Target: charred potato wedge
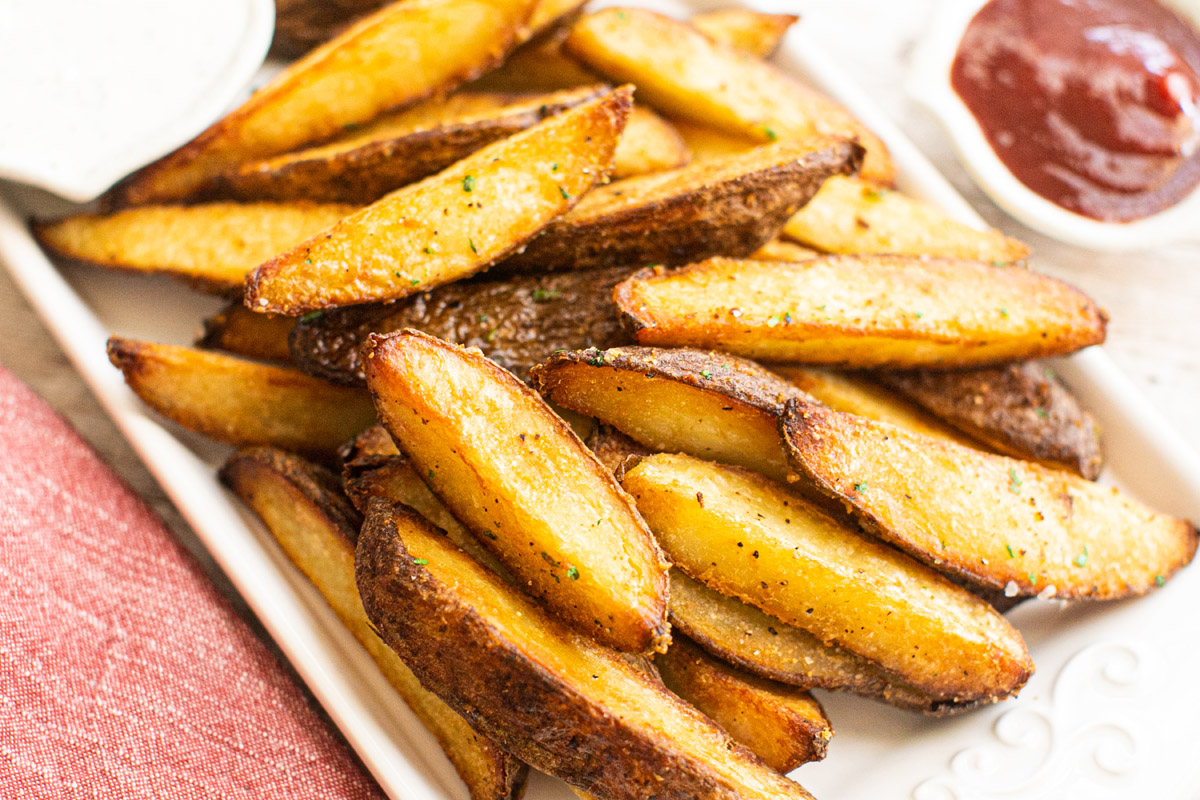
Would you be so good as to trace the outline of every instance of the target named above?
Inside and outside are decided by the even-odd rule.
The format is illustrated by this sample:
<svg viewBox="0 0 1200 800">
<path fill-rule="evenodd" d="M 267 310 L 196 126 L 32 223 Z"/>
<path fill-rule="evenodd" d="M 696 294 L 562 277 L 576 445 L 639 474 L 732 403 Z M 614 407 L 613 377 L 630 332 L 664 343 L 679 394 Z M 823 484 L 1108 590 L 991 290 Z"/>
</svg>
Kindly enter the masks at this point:
<svg viewBox="0 0 1200 800">
<path fill-rule="evenodd" d="M 982 452 L 792 398 L 780 423 L 791 465 L 821 491 L 843 503 L 865 529 L 933 566 L 1012 596 L 1055 596 L 1066 599 L 1115 599 L 1149 592 L 1194 558 L 1198 535 L 1191 523 L 1155 512 L 1112 487 L 1103 487 L 1062 470 Z"/>
<path fill-rule="evenodd" d="M 521 582 L 521 586 L 581 631 L 612 647 L 636 653 L 663 648 L 669 637 L 666 615 L 667 576 L 662 554 L 628 497 L 570 429 L 533 391 L 482 355 L 411 330 L 385 337 L 370 337 L 366 349 L 366 376 L 383 422 L 424 480 L 446 505 Z"/>
<path fill-rule="evenodd" d="M 682 138 L 670 123 L 649 109 L 641 106 L 634 106 L 617 146 L 612 177 L 616 179 L 628 178 L 683 167 L 690 162 L 690 154 Z"/>
<path fill-rule="evenodd" d="M 769 64 L 727 44 L 715 42 L 693 26 L 644 9 L 611 7 L 585 16 L 573 25 L 563 45 L 568 53 L 608 79 L 636 84 L 639 98 L 660 111 L 762 143 L 828 134 L 858 141 L 867 149 L 861 175 L 872 180 L 891 184 L 895 170 L 883 142 L 834 101 L 795 80 Z"/>
<path fill-rule="evenodd" d="M 833 730 L 821 706 L 809 693 L 784 684 L 771 682 L 742 672 L 711 657 L 684 637 L 675 637 L 668 651 L 655 657 L 655 664 L 667 688 L 700 710 L 774 769 L 785 774 L 805 763 L 824 759 Z"/>
<path fill-rule="evenodd" d="M 996 367 L 953 372 L 915 371 L 887 371 L 874 374 L 874 378 L 946 422 L 1003 454 L 1070 470 L 1090 480 L 1097 479 L 1103 467 L 1099 425 L 1064 385 L 1054 378 L 1048 369 L 1034 361 Z"/>
<path fill-rule="evenodd" d="M 286 69 L 239 107 L 186 144 L 122 181 L 108 195 L 109 203 L 135 205 L 183 200 L 207 189 L 218 176 L 243 163 L 268 157 L 340 135 L 347 126 L 366 122 L 382 113 L 451 89 L 496 65 L 517 43 L 535 6 L 535 0 L 406 0 L 376 11 Z"/>
<path fill-rule="evenodd" d="M 767 14 L 741 8 L 729 8 L 696 14 L 689 20 L 692 26 L 711 39 L 761 58 L 766 58 L 774 53 L 790 26 L 799 19 L 795 14 Z"/>
<path fill-rule="evenodd" d="M 332 474 L 289 453 L 268 448 L 250 448 L 236 452 L 221 470 L 221 479 L 262 521 L 290 560 L 320 592 L 340 620 L 372 658 L 392 687 L 439 743 L 468 788 L 472 800 L 516 800 L 523 790 L 528 767 L 511 757 L 488 738 L 475 732 L 468 723 L 434 694 L 424 689 L 398 656 L 376 635 L 364 611 L 355 583 L 354 552 L 361 519 L 347 503 Z"/>
<path fill-rule="evenodd" d="M 1071 352 L 1104 341 L 1107 317 L 1090 298 L 1066 283 L 1022 269 L 996 268 L 970 261 L 898 256 L 831 256 L 793 264 L 716 258 L 676 270 L 644 269 L 618 286 L 613 296 L 639 344 L 711 348 L 765 361 L 788 361 L 851 367 L 969 367 Z"/>
<path fill-rule="evenodd" d="M 629 274 L 629 269 L 616 269 L 510 276 L 500 280 L 453 283 L 395 304 L 345 308 L 302 317 L 291 337 L 292 359 L 306 372 L 343 385 L 365 385 L 361 349 L 370 333 L 386 334 L 410 327 L 458 344 L 479 348 L 483 354 L 525 381 L 531 368 L 556 350 L 612 346 L 628 340 L 614 306 L 606 301 L 615 285 Z"/>
<path fill-rule="evenodd" d="M 367 205 L 408 184 L 442 170 L 483 147 L 524 130 L 570 108 L 597 97 L 603 89 L 583 88 L 536 96 L 489 93 L 461 93 L 383 118 L 331 143 L 241 165 L 222 176 L 213 194 L 245 201 L 308 201 Z"/>
<path fill-rule="evenodd" d="M 340 205 L 257 203 L 253 204 L 213 203 L 190 206 L 144 206 L 107 215 L 89 214 L 34 224 L 34 233 L 40 244 L 54 256 L 90 265 L 137 273 L 162 273 L 184 281 L 203 290 L 222 294 L 239 293 L 248 273 L 264 261 L 331 226 L 357 210 L 356 206 Z"/>
<path fill-rule="evenodd" d="M 1018 692 L 1034 669 L 1020 635 L 992 607 L 920 563 L 880 543 L 870 541 L 780 485 L 748 471 L 701 461 L 689 456 L 660 454 L 646 457 L 624 472 L 622 484 L 631 495 L 674 566 L 698 581 L 755 606 L 787 624 L 807 630 L 824 643 L 833 644 L 871 660 L 901 680 L 939 700 L 961 702 L 1004 699 Z"/>
<path fill-rule="evenodd" d="M 258 267 L 246 280 L 246 305 L 257 310 L 295 314 L 325 308 L 402 298 L 475 274 L 514 251 L 578 202 L 579 197 L 607 175 L 629 109 L 631 89 L 625 88 L 576 107 L 524 131 L 486 147 L 437 174 L 394 193 Z"/>
<path fill-rule="evenodd" d="M 295 318 L 272 314 L 256 314 L 237 301 L 204 321 L 204 333 L 196 343 L 197 347 L 223 351 L 255 359 L 285 363 L 290 361 L 289 337 L 296 323 Z"/>
<path fill-rule="evenodd" d="M 650 672 L 575 631 L 466 556 L 416 514 L 375 499 L 368 515 L 356 552 L 357 582 L 369 620 L 424 684 L 517 758 L 603 800 L 653 796 L 661 800 L 733 800 L 811 798 L 802 788 L 776 773 L 696 710 L 666 690 Z"/>
<path fill-rule="evenodd" d="M 531 373 L 532 383 L 549 401 L 612 426 L 653 451 L 687 453 L 702 458 L 743 466 L 783 481 L 788 471 L 777 428 L 785 399 L 802 394 L 795 387 L 752 362 L 719 353 L 698 350 L 622 347 L 605 351 L 591 350 L 556 353 Z"/>
<path fill-rule="evenodd" d="M 504 270 L 588 268 L 651 263 L 683 263 L 718 253 L 748 255 L 773 238 L 792 212 L 803 205 L 829 176 L 855 171 L 861 150 L 845 140 L 818 137 L 759 148 L 725 159 L 615 182 L 594 190 L 572 210 L 555 220 L 522 252 L 498 266 Z"/>
<path fill-rule="evenodd" d="M 785 236 L 807 246 L 830 253 L 847 254 L 880 254 L 884 253 L 969 259 L 999 265 L 1025 260 L 1029 253 L 1028 246 L 995 230 L 982 231 L 954 220 L 935 208 L 896 191 L 883 188 L 862 179 L 840 177 L 826 182 L 815 198 L 788 221 L 783 230 Z"/>
<path fill-rule="evenodd" d="M 219 353 L 113 337 L 108 342 L 109 361 L 123 372 L 127 384 L 142 401 L 163 416 L 188 429 L 219 441 L 235 445 L 268 445 L 325 458 L 336 452 L 340 444 L 376 420 L 370 397 L 361 390 L 338 387 L 286 367 L 263 364 Z"/>
</svg>

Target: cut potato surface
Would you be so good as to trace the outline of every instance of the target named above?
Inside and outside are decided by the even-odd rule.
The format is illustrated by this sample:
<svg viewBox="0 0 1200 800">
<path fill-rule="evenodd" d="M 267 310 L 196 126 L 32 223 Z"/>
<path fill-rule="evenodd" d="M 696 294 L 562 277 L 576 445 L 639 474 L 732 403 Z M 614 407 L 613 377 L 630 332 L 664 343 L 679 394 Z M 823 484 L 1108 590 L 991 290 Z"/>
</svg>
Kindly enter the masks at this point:
<svg viewBox="0 0 1200 800">
<path fill-rule="evenodd" d="M 1020 636 L 992 607 L 914 560 L 882 544 L 859 537 L 856 532 L 780 486 L 753 473 L 684 456 L 661 454 L 647 457 L 624 471 L 622 482 L 676 568 L 715 589 L 752 604 L 788 624 L 807 630 L 824 643 L 837 645 L 870 660 L 900 679 L 938 698 L 962 702 L 1010 697 L 1023 685 L 1034 669 Z"/>
<path fill-rule="evenodd" d="M 634 106 L 617 147 L 612 177 L 619 179 L 654 173 L 685 166 L 690 161 L 690 154 L 682 138 L 670 123 L 647 108 L 640 106 Z"/>
<path fill-rule="evenodd" d="M 290 361 L 289 337 L 296 322 L 295 318 L 279 315 L 254 313 L 237 301 L 204 321 L 204 334 L 196 343 L 198 347 L 223 351 L 256 359 L 285 363 Z"/>
<path fill-rule="evenodd" d="M 420 475 L 448 507 L 521 582 L 522 586 L 582 632 L 618 649 L 637 652 L 662 648 L 669 639 L 666 612 L 667 575 L 661 552 L 627 495 L 569 428 L 533 391 L 481 355 L 412 330 L 386 337 L 372 337 L 367 344 L 367 380 L 385 425 Z"/>
<path fill-rule="evenodd" d="M 1061 470 L 978 451 L 830 409 L 799 399 L 790 399 L 781 425 L 793 469 L 814 482 L 820 490 L 843 503 L 867 530 L 928 563 L 1014 596 L 1044 595 L 1065 598 L 1113 599 L 1149 592 L 1193 559 L 1197 544 L 1197 530 L 1188 522 L 1155 512 L 1112 487 L 1103 487 Z"/>
<path fill-rule="evenodd" d="M 791 14 L 767 14 L 740 8 L 729 8 L 695 14 L 690 20 L 692 26 L 713 40 L 762 58 L 768 57 L 776 50 L 787 31 L 799 18 Z"/>
<path fill-rule="evenodd" d="M 424 684 L 518 758 L 602 800 L 655 796 L 659 800 L 774 800 L 811 797 L 802 788 L 770 769 L 696 710 L 672 694 L 645 669 L 571 629 L 473 561 L 414 514 L 375 499 L 363 529 L 356 556 L 357 582 L 368 617 Z"/>
<path fill-rule="evenodd" d="M 332 307 L 405 297 L 472 275 L 521 247 L 551 221 L 574 206 L 582 194 L 607 175 L 630 105 L 630 91 L 627 87 L 577 107 L 479 151 L 435 175 L 401 189 L 316 236 L 261 265 L 246 281 L 246 304 L 253 309 L 293 314 Z"/>
<path fill-rule="evenodd" d="M 793 264 L 716 258 L 676 270 L 642 270 L 617 287 L 613 296 L 640 344 L 712 348 L 766 361 L 788 361 L 848 367 L 969 367 L 1071 352 L 1104 341 L 1107 317 L 1090 298 L 1064 282 L 1021 269 L 991 267 L 971 261 L 900 256 L 831 256 Z"/>
</svg>

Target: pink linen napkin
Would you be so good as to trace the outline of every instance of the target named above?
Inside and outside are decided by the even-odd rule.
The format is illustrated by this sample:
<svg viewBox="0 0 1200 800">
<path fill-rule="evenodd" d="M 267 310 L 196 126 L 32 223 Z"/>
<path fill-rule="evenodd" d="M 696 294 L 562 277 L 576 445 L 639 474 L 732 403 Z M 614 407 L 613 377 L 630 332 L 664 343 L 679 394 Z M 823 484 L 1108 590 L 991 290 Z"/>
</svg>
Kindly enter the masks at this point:
<svg viewBox="0 0 1200 800">
<path fill-rule="evenodd" d="M 381 792 L 278 661 L 218 593 L 158 519 L 41 398 L 0 367 L 0 798 L 243 798 L 349 800 L 381 797 Z"/>
</svg>

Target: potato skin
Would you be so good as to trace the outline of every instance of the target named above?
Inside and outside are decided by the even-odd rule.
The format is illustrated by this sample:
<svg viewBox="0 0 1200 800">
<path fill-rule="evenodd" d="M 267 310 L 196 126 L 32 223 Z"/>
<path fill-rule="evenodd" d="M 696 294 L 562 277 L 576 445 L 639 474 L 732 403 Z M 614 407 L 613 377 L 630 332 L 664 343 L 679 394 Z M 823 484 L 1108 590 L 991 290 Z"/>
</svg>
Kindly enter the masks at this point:
<svg viewBox="0 0 1200 800">
<path fill-rule="evenodd" d="M 923 370 L 879 372 L 871 376 L 948 423 L 1004 454 L 1070 470 L 1092 481 L 1099 477 L 1103 464 L 1099 426 L 1092 415 L 1082 407 L 1070 391 L 1037 362 L 1024 362 L 990 368 L 948 372 Z"/>
<path fill-rule="evenodd" d="M 644 669 L 574 633 L 461 555 L 414 514 L 377 499 L 370 509 L 360 537 L 356 557 L 357 581 L 366 612 L 381 634 L 423 682 L 475 726 L 522 760 L 604 800 L 654 796 L 660 800 L 751 800 L 755 798 L 812 798 L 801 787 L 779 776 L 650 676 Z M 589 675 L 572 680 L 562 661 L 574 663 L 585 658 L 604 678 L 638 694 L 639 704 L 652 704 L 654 724 L 682 725 L 692 735 L 686 740 L 661 734 L 639 719 L 636 711 L 617 711 Z M 524 618 L 498 625 L 492 615 L 518 612 Z M 546 649 L 563 653 L 552 662 L 538 660 Z M 410 550 L 414 542 L 421 544 L 420 560 Z"/>
<path fill-rule="evenodd" d="M 366 385 L 361 350 L 370 333 L 385 334 L 411 327 L 445 340 L 480 349 L 483 354 L 524 381 L 528 380 L 529 370 L 555 350 L 613 346 L 628 340 L 613 305 L 606 301 L 614 286 L 630 273 L 626 268 L 514 276 L 502 279 L 452 283 L 392 305 L 374 305 L 339 309 L 300 319 L 290 337 L 292 359 L 303 371 L 341 385 Z"/>
</svg>

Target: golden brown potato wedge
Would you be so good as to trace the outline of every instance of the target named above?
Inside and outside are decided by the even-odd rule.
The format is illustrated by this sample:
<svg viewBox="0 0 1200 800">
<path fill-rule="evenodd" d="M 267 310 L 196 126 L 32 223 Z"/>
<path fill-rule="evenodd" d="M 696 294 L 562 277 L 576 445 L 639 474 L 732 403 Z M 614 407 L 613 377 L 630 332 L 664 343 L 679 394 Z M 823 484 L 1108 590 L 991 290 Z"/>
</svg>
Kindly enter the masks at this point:
<svg viewBox="0 0 1200 800">
<path fill-rule="evenodd" d="M 291 150 L 341 134 L 347 125 L 361 124 L 384 112 L 451 89 L 494 66 L 519 42 L 536 0 L 407 0 L 388 6 L 364 18 L 284 71 L 239 107 L 186 144 L 124 180 L 108 193 L 110 203 L 136 205 L 180 200 L 206 189 L 217 176 L 243 163 Z"/>
<path fill-rule="evenodd" d="M 743 466 L 783 481 L 788 471 L 778 432 L 778 420 L 785 399 L 802 394 L 794 386 L 750 361 L 719 353 L 700 350 L 622 347 L 603 351 L 594 349 L 556 353 L 530 373 L 532 384 L 552 403 L 601 420 L 654 451 L 687 453 L 702 458 Z"/>
<path fill-rule="evenodd" d="M 205 436 L 234 445 L 270 445 L 323 458 L 335 453 L 340 444 L 376 420 L 370 397 L 361 390 L 338 387 L 286 367 L 263 364 L 215 352 L 113 337 L 108 342 L 109 360 L 123 372 L 127 385 L 149 406 L 168 419 Z"/>
<path fill-rule="evenodd" d="M 533 127 L 484 148 L 431 177 L 397 191 L 316 236 L 261 265 L 246 281 L 246 304 L 257 310 L 293 314 L 325 308 L 405 297 L 472 275 L 520 248 L 558 216 L 571 209 L 588 190 L 611 170 L 614 150 L 629 109 L 631 89 L 623 88 L 567 111 Z"/>
<path fill-rule="evenodd" d="M 341 205 L 255 203 L 251 204 L 215 203 L 190 206 L 146 206 L 104 215 L 86 214 L 35 224 L 34 233 L 41 245 L 55 256 L 87 264 L 139 273 L 165 273 L 207 291 L 227 294 L 241 291 L 246 275 L 260 263 L 332 225 L 357 210 L 355 206 Z"/>
<path fill-rule="evenodd" d="M 593 84 L 604 79 L 582 65 L 575 59 L 563 52 L 560 38 L 554 37 L 547 41 L 530 42 L 514 51 L 500 67 L 482 76 L 470 86 L 471 90 L 541 92 L 554 91 Z"/>
<path fill-rule="evenodd" d="M 622 481 L 676 568 L 713 588 L 751 604 L 786 623 L 807 630 L 824 643 L 835 644 L 875 662 L 895 676 L 937 698 L 959 702 L 1005 698 L 1018 691 L 1034 668 L 1019 634 L 992 607 L 916 561 L 880 543 L 870 541 L 780 485 L 747 471 L 679 455 L 660 454 L 646 457 L 624 472 Z"/>
<path fill-rule="evenodd" d="M 651 263 L 683 263 L 718 253 L 749 255 L 775 236 L 793 210 L 803 205 L 829 176 L 854 171 L 862 150 L 845 140 L 818 137 L 758 148 L 725 159 L 619 181 L 595 189 L 572 210 L 552 222 L 526 249 L 497 267 L 503 270 L 590 268 Z"/>
<path fill-rule="evenodd" d="M 874 374 L 875 379 L 1000 453 L 1074 471 L 1087 479 L 1097 479 L 1103 466 L 1099 426 L 1067 388 L 1054 378 L 1047 368 L 1036 362 L 1025 362 L 998 367 L 949 372 L 919 371 L 887 371 Z"/>
<path fill-rule="evenodd" d="M 744 152 L 760 145 L 756 140 L 732 134 L 710 127 L 675 117 L 671 117 L 671 123 L 679 133 L 692 154 L 693 161 L 698 163 L 723 158 Z"/>
<path fill-rule="evenodd" d="M 666 690 L 650 672 L 575 631 L 466 556 L 417 515 L 375 499 L 368 514 L 356 552 L 357 583 L 369 619 L 423 683 L 516 757 L 603 800 L 653 796 L 661 800 L 769 800 L 811 797 L 802 788 L 776 773 L 696 710 Z"/>
<path fill-rule="evenodd" d="M 571 430 L 532 390 L 480 354 L 410 330 L 386 337 L 370 337 L 366 347 L 366 375 L 383 421 L 424 481 L 521 582 L 522 586 L 582 632 L 618 649 L 634 652 L 661 649 L 670 638 L 666 621 L 667 568 L 656 543 L 627 496 Z"/>
<path fill-rule="evenodd" d="M 360 469 L 368 469 L 378 465 L 384 459 L 401 454 L 383 424 L 375 424 L 365 429 L 342 445 L 339 449 L 339 458 L 343 466 L 343 480 L 348 481 L 357 474 Z"/>
<path fill-rule="evenodd" d="M 670 123 L 649 109 L 641 106 L 634 106 L 617 147 L 612 177 L 618 179 L 654 173 L 685 166 L 690 160 L 690 154 L 682 138 Z"/>
<path fill-rule="evenodd" d="M 774 239 L 768 242 L 754 252 L 750 254 L 749 258 L 757 260 L 770 261 L 797 262 L 819 257 L 820 253 L 792 243 L 778 239 Z"/>
<path fill-rule="evenodd" d="M 196 343 L 198 347 L 223 351 L 256 359 L 285 363 L 290 362 L 289 337 L 296 323 L 296 318 L 273 314 L 259 314 L 251 311 L 239 302 L 235 302 L 204 321 L 204 333 Z"/>
<path fill-rule="evenodd" d="M 605 90 L 597 86 L 531 96 L 499 93 L 461 93 L 385 117 L 328 144 L 247 163 L 222 175 L 212 194 L 247 201 L 279 201 L 302 200 L 366 205 L 401 187 L 446 168 L 483 147 L 531 127 L 564 110 L 595 98 Z"/>
<path fill-rule="evenodd" d="M 344 625 L 370 655 L 392 687 L 437 740 L 467 786 L 472 800 L 515 800 L 522 792 L 528 768 L 499 748 L 493 741 L 471 729 L 467 722 L 432 693 L 424 689 L 398 656 L 377 636 L 365 614 L 355 583 L 354 550 L 361 520 L 341 493 L 334 475 L 291 454 L 269 448 L 249 448 L 236 452 L 221 470 L 221 479 L 262 520 L 289 559 L 315 586 Z"/>
<path fill-rule="evenodd" d="M 618 286 L 613 296 L 639 344 L 712 348 L 766 361 L 789 361 L 852 367 L 968 367 L 1070 352 L 1104 341 L 1107 317 L 1091 299 L 1066 283 L 1022 269 L 990 267 L 973 261 L 897 256 L 829 256 L 796 264 L 715 258 L 677 270 L 643 270 Z"/>
<path fill-rule="evenodd" d="M 895 171 L 884 143 L 837 103 L 800 83 L 769 64 L 734 47 L 714 41 L 689 24 L 644 9 L 610 8 L 586 15 L 573 25 L 563 45 L 568 53 L 608 79 L 636 84 L 639 98 L 660 111 L 761 142 L 802 138 L 818 134 L 839 136 L 859 141 L 867 150 L 862 172 L 865 178 L 890 184 Z"/>
<path fill-rule="evenodd" d="M 849 177 L 840 177 L 827 182 L 809 204 L 790 219 L 784 228 L 784 235 L 800 243 L 826 252 L 845 254 L 879 254 L 884 253 L 973 259 L 998 266 L 1024 260 L 1030 253 L 1026 245 L 995 230 L 982 231 L 954 220 L 935 208 L 896 191 L 883 188 L 866 180 Z"/>
<path fill-rule="evenodd" d="M 627 268 L 615 268 L 606 270 L 572 271 L 550 274 L 508 276 L 500 280 L 461 282 L 446 285 L 396 304 L 344 308 L 303 317 L 292 334 L 291 351 L 296 364 L 306 372 L 343 385 L 365 385 L 361 349 L 370 333 L 389 333 L 411 327 L 446 340 L 480 349 L 484 355 L 525 381 L 531 367 L 556 350 L 611 346 L 628 341 L 614 306 L 608 300 L 615 285 L 630 274 Z"/>
<path fill-rule="evenodd" d="M 706 714 L 738 741 L 760 757 L 767 765 L 785 774 L 802 764 L 823 759 L 833 730 L 821 706 L 808 692 L 747 674 L 714 659 L 684 637 L 676 636 L 667 652 L 655 656 L 655 664 L 667 688 Z"/>
<path fill-rule="evenodd" d="M 1197 530 L 1188 522 L 1157 513 L 1112 487 L 1103 487 L 1064 471 L 964 447 L 792 398 L 780 423 L 793 469 L 813 481 L 819 490 L 845 504 L 865 529 L 930 564 L 1011 596 L 1051 595 L 1063 598 L 1115 599 L 1148 592 L 1192 560 L 1197 546 Z"/>
<path fill-rule="evenodd" d="M 766 14 L 742 8 L 729 8 L 695 14 L 690 20 L 691 25 L 709 38 L 761 58 L 766 58 L 774 53 L 787 31 L 799 18 L 791 14 Z"/>
</svg>

